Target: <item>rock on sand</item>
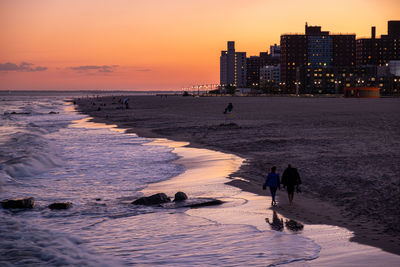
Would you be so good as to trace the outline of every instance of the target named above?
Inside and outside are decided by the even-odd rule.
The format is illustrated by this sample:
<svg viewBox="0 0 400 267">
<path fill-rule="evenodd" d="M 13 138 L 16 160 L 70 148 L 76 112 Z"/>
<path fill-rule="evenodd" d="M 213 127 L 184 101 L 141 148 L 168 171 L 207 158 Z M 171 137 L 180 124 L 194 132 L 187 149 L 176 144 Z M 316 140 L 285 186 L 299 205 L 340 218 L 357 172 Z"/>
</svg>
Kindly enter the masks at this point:
<svg viewBox="0 0 400 267">
<path fill-rule="evenodd" d="M 30 198 L 25 198 L 7 199 L 3 200 L 0 202 L 2 207 L 5 209 L 14 209 L 12 208 L 19 209 L 30 209 L 34 207 L 34 198 L 32 197 L 28 197 Z"/>
</svg>

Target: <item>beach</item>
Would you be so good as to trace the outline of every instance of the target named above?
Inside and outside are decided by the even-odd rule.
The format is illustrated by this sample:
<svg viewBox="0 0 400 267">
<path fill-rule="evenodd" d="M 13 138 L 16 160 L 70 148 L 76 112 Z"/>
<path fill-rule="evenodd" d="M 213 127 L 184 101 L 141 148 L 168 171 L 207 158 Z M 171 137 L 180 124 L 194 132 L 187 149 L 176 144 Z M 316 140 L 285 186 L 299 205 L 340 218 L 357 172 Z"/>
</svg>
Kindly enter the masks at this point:
<svg viewBox="0 0 400 267">
<path fill-rule="evenodd" d="M 266 193 L 260 188 L 271 165 L 275 165 L 281 174 L 289 162 L 298 169 L 303 181 L 301 194 L 296 194 L 293 207 L 288 204 L 287 195 L 283 190 L 278 192 L 278 205 L 272 209 L 286 217 L 313 225 L 323 224 L 342 227 L 354 233 L 350 240 L 363 244 L 376 247 L 388 252 L 400 255 L 400 212 L 398 206 L 400 198 L 399 190 L 400 156 L 400 119 L 397 115 L 400 110 L 400 99 L 391 98 L 373 99 L 259 97 L 229 97 L 129 96 L 129 109 L 125 109 L 120 100 L 126 98 L 121 96 L 111 96 L 99 98 L 80 98 L 75 100 L 79 111 L 93 117 L 93 121 L 116 125 L 140 136 L 154 138 L 167 138 L 171 140 L 189 142 L 189 147 L 210 149 L 239 156 L 245 160 L 238 171 L 231 174 L 228 184 L 264 197 Z M 229 114 L 222 114 L 228 103 L 233 103 L 233 112 Z M 266 200 L 265 208 L 271 208 Z"/>
<path fill-rule="evenodd" d="M 321 246 L 314 241 L 322 239 L 304 235 L 311 229 L 308 225 L 300 235 L 282 227 L 280 231 L 272 230 L 265 218 L 275 218 L 273 211 L 265 208 L 265 201 L 268 197 L 255 195 L 226 184 L 229 176 L 240 168 L 243 159 L 235 155 L 207 149 L 188 147 L 188 143 L 159 138 L 144 138 L 111 124 L 92 122 L 92 117 L 78 113 L 65 93 L 26 92 L 18 95 L 10 94 L 2 95 L 0 138 L 1 161 L 0 166 L 0 200 L 21 197 L 29 198 L 35 203 L 26 209 L 9 209 L 4 205 L 0 210 L 0 266 L 128 266 L 132 265 L 151 266 L 242 266 L 250 263 L 254 266 L 308 266 L 308 261 L 319 262 L 321 258 L 332 263 L 332 257 L 325 256 L 329 249 L 320 253 Z M 217 198 L 220 205 L 200 208 L 190 208 L 170 203 L 152 206 L 132 205 L 133 200 L 158 192 L 165 192 L 171 199 L 177 191 L 183 191 L 189 196 L 189 202 L 200 201 L 204 198 Z M 369 253 L 376 259 L 391 263 L 399 258 L 369 248 Z M 51 209 L 54 202 L 71 203 L 63 210 Z M 352 234 L 347 231 L 334 228 L 340 240 Z M 353 247 L 344 254 L 351 252 L 352 258 L 361 250 Z M 328 228 L 322 227 L 323 241 Z M 78 98 L 84 94 L 75 93 L 72 98 Z"/>
</svg>

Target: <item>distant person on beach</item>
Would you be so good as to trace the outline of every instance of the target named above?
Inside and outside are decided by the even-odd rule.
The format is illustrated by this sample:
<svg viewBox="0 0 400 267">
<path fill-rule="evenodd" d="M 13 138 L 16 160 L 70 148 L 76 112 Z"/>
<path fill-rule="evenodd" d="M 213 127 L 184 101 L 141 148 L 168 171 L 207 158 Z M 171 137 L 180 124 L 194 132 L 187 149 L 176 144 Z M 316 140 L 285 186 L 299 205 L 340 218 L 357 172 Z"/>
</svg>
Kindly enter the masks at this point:
<svg viewBox="0 0 400 267">
<path fill-rule="evenodd" d="M 286 187 L 288 194 L 289 201 L 290 205 L 293 203 L 294 193 L 296 186 L 298 191 L 299 191 L 299 186 L 301 183 L 301 179 L 297 169 L 292 167 L 289 163 L 288 166 L 285 170 L 282 176 L 282 179 L 281 184 L 282 182 L 284 188 Z"/>
<path fill-rule="evenodd" d="M 280 188 L 280 180 L 279 175 L 280 174 L 276 173 L 276 166 L 274 166 L 271 168 L 271 172 L 267 175 L 264 185 L 263 186 L 264 191 L 268 186 L 270 189 L 272 200 L 271 205 L 274 206 L 277 204 L 275 200 L 275 197 L 277 189 Z"/>
<path fill-rule="evenodd" d="M 226 114 L 228 114 L 232 112 L 233 108 L 233 107 L 232 103 L 229 103 L 227 107 L 225 109 L 223 113 Z"/>
<path fill-rule="evenodd" d="M 123 101 L 123 105 L 124 104 L 126 109 L 129 109 L 129 98 L 125 98 Z"/>
</svg>

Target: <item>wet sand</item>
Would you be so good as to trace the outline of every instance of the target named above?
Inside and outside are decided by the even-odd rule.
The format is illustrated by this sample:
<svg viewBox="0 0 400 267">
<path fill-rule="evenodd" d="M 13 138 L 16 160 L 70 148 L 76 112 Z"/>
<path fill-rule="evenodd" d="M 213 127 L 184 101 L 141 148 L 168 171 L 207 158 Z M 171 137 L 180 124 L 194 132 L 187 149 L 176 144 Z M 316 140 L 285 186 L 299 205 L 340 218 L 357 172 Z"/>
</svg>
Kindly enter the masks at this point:
<svg viewBox="0 0 400 267">
<path fill-rule="evenodd" d="M 289 207 L 285 191 L 278 192 L 278 206 L 274 209 L 284 216 L 310 224 L 327 224 L 346 228 L 355 233 L 352 241 L 381 248 L 386 251 L 400 255 L 399 188 L 400 158 L 399 139 L 400 119 L 396 115 L 400 110 L 400 99 L 328 99 L 282 98 L 216 97 L 182 97 L 130 96 L 129 109 L 122 109 L 122 105 L 117 101 L 123 97 L 77 100 L 78 110 L 93 117 L 95 121 L 114 124 L 145 137 L 165 137 L 172 140 L 189 142 L 192 147 L 208 148 L 237 155 L 247 160 L 239 170 L 231 175 L 231 184 L 249 192 L 265 195 L 265 191 L 260 189 L 267 170 L 275 164 L 281 174 L 288 162 L 298 168 L 303 180 L 303 194 L 295 194 L 295 204 Z M 226 117 L 222 112 L 229 101 L 233 103 L 234 112 Z M 267 201 L 264 206 L 269 207 Z"/>
<path fill-rule="evenodd" d="M 189 209 L 185 213 L 191 216 L 201 217 L 221 225 L 248 225 L 256 227 L 265 238 L 264 242 L 268 242 L 268 236 L 274 236 L 272 242 L 280 240 L 280 233 L 288 235 L 299 235 L 313 240 L 320 248 L 317 258 L 310 258 L 285 264 L 285 266 L 380 266 L 384 263 L 385 266 L 397 266 L 400 260 L 400 256 L 383 251 L 377 248 L 348 241 L 354 234 L 345 228 L 323 224 L 304 224 L 304 228 L 300 231 L 294 231 L 283 225 L 278 229 L 270 226 L 266 221 L 273 222 L 275 218 L 284 222 L 289 219 L 274 210 L 269 209 L 267 203 L 271 203 L 271 197 L 250 193 L 228 185 L 227 184 L 229 174 L 240 168 L 243 159 L 233 155 L 206 149 L 193 148 L 186 146 L 187 142 L 177 142 L 166 139 L 156 139 L 147 145 L 161 145 L 173 148 L 173 152 L 181 157 L 173 163 L 185 165 L 185 172 L 169 180 L 151 184 L 143 190 L 145 196 L 160 192 L 165 192 L 172 197 L 176 191 L 180 190 L 188 193 L 189 197 L 197 196 L 204 197 L 216 197 L 226 202 L 221 205 L 198 209 Z"/>
</svg>

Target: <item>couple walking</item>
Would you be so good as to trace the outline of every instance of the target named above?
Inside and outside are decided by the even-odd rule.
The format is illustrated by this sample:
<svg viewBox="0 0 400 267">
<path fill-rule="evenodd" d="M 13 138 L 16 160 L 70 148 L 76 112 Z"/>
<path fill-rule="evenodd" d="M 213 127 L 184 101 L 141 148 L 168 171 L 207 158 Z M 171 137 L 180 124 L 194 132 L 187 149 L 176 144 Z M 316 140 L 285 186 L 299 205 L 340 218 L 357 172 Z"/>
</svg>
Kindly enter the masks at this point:
<svg viewBox="0 0 400 267">
<path fill-rule="evenodd" d="M 301 180 L 297 169 L 292 167 L 290 163 L 288 166 L 285 170 L 282 176 L 282 180 L 280 181 L 279 173 L 276 173 L 276 166 L 273 166 L 265 181 L 263 185 L 263 189 L 265 190 L 267 186 L 270 188 L 272 199 L 271 205 L 274 206 L 277 204 L 275 198 L 276 192 L 279 187 L 280 190 L 280 184 L 282 184 L 284 188 L 286 187 L 288 194 L 289 202 L 291 206 L 293 201 L 295 186 L 299 193 L 299 186 L 301 184 Z"/>
</svg>

